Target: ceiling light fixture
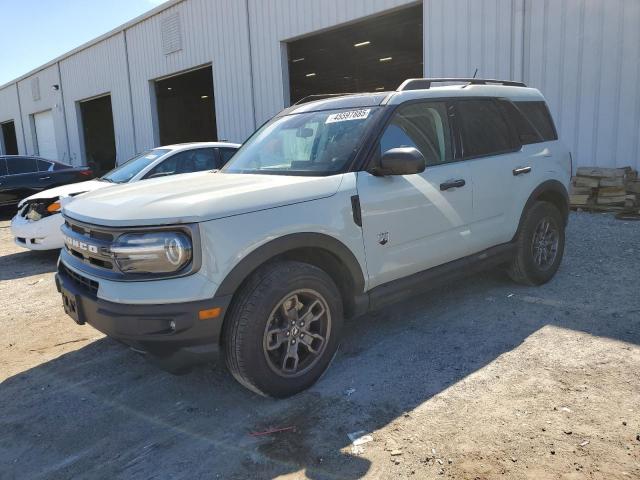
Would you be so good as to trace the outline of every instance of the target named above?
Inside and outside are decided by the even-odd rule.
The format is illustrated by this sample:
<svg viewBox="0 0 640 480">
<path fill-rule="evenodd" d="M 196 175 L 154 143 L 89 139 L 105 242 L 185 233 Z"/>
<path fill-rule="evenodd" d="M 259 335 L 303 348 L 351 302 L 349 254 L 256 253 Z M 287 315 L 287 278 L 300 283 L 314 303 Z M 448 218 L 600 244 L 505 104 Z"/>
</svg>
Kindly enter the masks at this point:
<svg viewBox="0 0 640 480">
<path fill-rule="evenodd" d="M 315 77 L 316 75 L 316 73 L 312 72 L 313 73 L 309 73 L 304 76 L 308 77 Z"/>
<path fill-rule="evenodd" d="M 172 87 L 167 87 L 167 90 L 170 91 L 172 90 Z"/>
<path fill-rule="evenodd" d="M 379 59 L 379 62 L 386 62 L 391 61 L 393 57 L 384 57 Z"/>
<path fill-rule="evenodd" d="M 384 87 L 378 87 L 374 90 L 378 91 L 382 91 L 386 88 Z"/>
<path fill-rule="evenodd" d="M 293 58 L 292 63 L 295 63 L 305 60 L 304 56 L 299 58 L 294 59 Z"/>
<path fill-rule="evenodd" d="M 199 98 L 204 99 L 206 99 L 210 97 L 207 95 L 203 95 Z"/>
<path fill-rule="evenodd" d="M 362 42 L 354 44 L 354 47 L 360 47 L 368 45 L 372 42 L 369 41 L 366 41 Z"/>
</svg>

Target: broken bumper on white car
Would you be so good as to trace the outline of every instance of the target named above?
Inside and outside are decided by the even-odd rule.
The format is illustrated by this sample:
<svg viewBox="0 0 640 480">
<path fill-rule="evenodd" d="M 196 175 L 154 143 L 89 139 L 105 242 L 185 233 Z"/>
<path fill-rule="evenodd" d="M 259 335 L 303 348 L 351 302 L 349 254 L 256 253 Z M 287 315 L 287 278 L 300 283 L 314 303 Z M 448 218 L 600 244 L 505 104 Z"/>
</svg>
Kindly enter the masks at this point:
<svg viewBox="0 0 640 480">
<path fill-rule="evenodd" d="M 11 230 L 16 244 L 21 247 L 33 250 L 40 250 L 61 249 L 65 243 L 60 228 L 64 221 L 62 215 L 58 213 L 33 221 L 23 217 L 19 213 L 12 219 L 11 226 Z"/>
</svg>

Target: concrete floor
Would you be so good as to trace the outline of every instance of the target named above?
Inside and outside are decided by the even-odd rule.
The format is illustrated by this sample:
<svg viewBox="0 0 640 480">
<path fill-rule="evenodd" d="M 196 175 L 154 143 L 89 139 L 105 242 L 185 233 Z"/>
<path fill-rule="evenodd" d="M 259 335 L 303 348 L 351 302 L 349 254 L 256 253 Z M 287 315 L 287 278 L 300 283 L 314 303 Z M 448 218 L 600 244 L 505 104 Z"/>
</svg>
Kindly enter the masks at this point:
<svg viewBox="0 0 640 480">
<path fill-rule="evenodd" d="M 7 215 L 0 222 L 0 457 L 1 478 L 319 478 L 443 478 L 620 479 L 640 478 L 640 279 L 640 222 L 621 222 L 608 215 L 571 214 L 565 260 L 556 278 L 538 289 L 514 285 L 499 271 L 476 275 L 425 296 L 348 322 L 342 347 L 328 372 L 314 388 L 293 398 L 279 401 L 258 397 L 239 386 L 220 364 L 203 366 L 184 376 L 173 376 L 156 369 L 134 353 L 88 326 L 77 326 L 64 315 L 53 280 L 56 254 L 26 252 L 11 243 Z M 354 455 L 347 433 L 363 430 L 374 438 Z M 249 433 L 288 426 L 294 429 L 257 437 Z"/>
</svg>

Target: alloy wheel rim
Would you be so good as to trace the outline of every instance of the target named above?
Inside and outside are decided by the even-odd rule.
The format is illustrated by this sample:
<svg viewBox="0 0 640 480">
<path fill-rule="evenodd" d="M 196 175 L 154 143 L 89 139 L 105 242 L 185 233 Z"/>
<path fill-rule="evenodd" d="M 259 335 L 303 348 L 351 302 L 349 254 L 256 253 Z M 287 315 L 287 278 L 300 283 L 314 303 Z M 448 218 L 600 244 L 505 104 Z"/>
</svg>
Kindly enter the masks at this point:
<svg viewBox="0 0 640 480">
<path fill-rule="evenodd" d="M 317 364 L 325 350 L 331 331 L 331 316 L 328 305 L 323 296 L 313 289 L 300 289 L 289 293 L 280 300 L 272 311 L 267 322 L 263 338 L 263 350 L 269 367 L 278 375 L 284 377 L 297 377 L 303 375 Z"/>
<path fill-rule="evenodd" d="M 549 269 L 554 263 L 557 257 L 559 242 L 559 232 L 554 222 L 548 217 L 544 217 L 539 222 L 534 231 L 532 243 L 532 254 L 533 260 L 537 267 L 543 270 Z"/>
</svg>

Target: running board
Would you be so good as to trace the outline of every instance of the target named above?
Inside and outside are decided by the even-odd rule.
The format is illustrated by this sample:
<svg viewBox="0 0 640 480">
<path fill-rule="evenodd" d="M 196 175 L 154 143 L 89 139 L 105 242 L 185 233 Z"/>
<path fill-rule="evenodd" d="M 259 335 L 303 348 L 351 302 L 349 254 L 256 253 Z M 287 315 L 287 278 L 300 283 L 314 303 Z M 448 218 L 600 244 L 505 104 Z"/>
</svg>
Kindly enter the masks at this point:
<svg viewBox="0 0 640 480">
<path fill-rule="evenodd" d="M 368 310 L 376 310 L 388 305 L 425 292 L 448 283 L 455 279 L 464 277 L 508 262 L 513 258 L 516 248 L 515 243 L 506 243 L 483 251 L 412 275 L 377 286 L 368 292 Z"/>
</svg>

